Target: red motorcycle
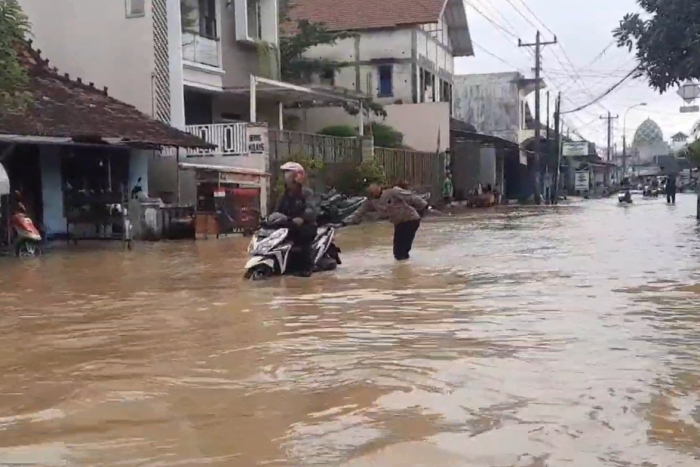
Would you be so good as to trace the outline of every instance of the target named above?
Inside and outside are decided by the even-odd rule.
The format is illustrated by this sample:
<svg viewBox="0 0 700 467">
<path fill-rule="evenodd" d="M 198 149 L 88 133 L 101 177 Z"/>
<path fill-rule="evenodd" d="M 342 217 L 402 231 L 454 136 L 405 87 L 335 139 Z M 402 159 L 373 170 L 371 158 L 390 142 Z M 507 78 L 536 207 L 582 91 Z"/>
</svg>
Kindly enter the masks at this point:
<svg viewBox="0 0 700 467">
<path fill-rule="evenodd" d="M 41 244 L 42 238 L 40 233 L 29 216 L 27 214 L 26 209 L 23 203 L 18 202 L 14 211 L 10 219 L 10 224 L 15 233 L 14 247 L 15 255 L 19 257 L 36 257 L 41 255 Z"/>
</svg>

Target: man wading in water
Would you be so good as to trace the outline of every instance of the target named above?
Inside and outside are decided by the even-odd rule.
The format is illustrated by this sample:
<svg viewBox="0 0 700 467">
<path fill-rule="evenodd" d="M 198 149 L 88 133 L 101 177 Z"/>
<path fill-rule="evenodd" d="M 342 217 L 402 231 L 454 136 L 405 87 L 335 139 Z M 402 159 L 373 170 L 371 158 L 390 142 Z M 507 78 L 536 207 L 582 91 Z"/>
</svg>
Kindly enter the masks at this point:
<svg viewBox="0 0 700 467">
<path fill-rule="evenodd" d="M 370 199 L 343 223 L 348 224 L 359 224 L 365 215 L 373 211 L 387 218 L 394 226 L 393 251 L 396 260 L 403 261 L 410 258 L 410 251 L 417 231 L 420 225 L 422 215 L 428 210 L 428 203 L 419 196 L 408 190 L 397 187 L 383 189 L 379 184 L 372 184 L 369 188 Z"/>
</svg>

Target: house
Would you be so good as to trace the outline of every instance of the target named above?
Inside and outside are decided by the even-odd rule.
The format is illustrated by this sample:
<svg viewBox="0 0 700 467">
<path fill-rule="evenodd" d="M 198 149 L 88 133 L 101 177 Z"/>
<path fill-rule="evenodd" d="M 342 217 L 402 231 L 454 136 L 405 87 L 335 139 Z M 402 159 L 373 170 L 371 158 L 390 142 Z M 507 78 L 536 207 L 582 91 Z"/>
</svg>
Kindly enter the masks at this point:
<svg viewBox="0 0 700 467">
<path fill-rule="evenodd" d="M 0 112 L 0 162 L 6 170 L 12 191 L 21 191 L 26 205 L 35 222 L 51 235 L 64 235 L 71 232 L 70 225 L 92 228 L 96 225 L 113 225 L 111 207 L 127 203 L 132 189 L 139 186 L 146 194 L 149 190 L 148 163 L 154 152 L 167 148 L 207 149 L 212 146 L 199 138 L 153 119 L 133 107 L 110 96 L 107 88 L 99 88 L 93 83 L 61 73 L 35 50 L 28 46 L 21 49 L 21 59 L 29 71 L 31 102 L 21 112 Z"/>
<path fill-rule="evenodd" d="M 546 126 L 534 120 L 527 98 L 534 92 L 545 87 L 544 81 L 527 78 L 519 72 L 504 72 L 499 73 L 455 75 L 454 80 L 455 118 L 474 126 L 478 132 L 513 143 L 519 150 L 509 151 L 502 161 L 505 183 L 505 194 L 507 198 L 527 198 L 535 193 L 535 173 L 524 169 L 532 169 L 535 144 L 535 129 L 538 124 L 541 131 L 540 152 L 547 153 Z M 548 178 L 545 174 L 539 174 L 543 192 Z"/>
<path fill-rule="evenodd" d="M 108 87 L 113 96 L 132 105 L 145 114 L 201 137 L 215 146 L 212 150 L 160 154 L 149 162 L 151 193 L 179 204 L 194 204 L 197 198 L 196 170 L 188 170 L 199 163 L 209 172 L 219 166 L 231 185 L 251 184 L 251 176 L 260 190 L 261 210 L 265 214 L 268 196 L 269 148 L 282 139 L 286 142 L 291 136 L 271 129 L 283 130 L 283 105 L 303 101 L 345 103 L 358 100 L 279 82 L 278 0 L 122 0 L 118 1 L 64 0 L 57 2 L 41 0 L 19 0 L 31 22 L 36 44 L 62 70 Z M 189 169 L 182 173 L 177 172 L 184 156 Z M 256 125 L 251 127 L 248 123 L 268 123 L 269 132 Z"/>
<path fill-rule="evenodd" d="M 310 58 L 319 58 L 347 64 L 337 71 L 314 78 L 318 83 L 352 90 L 371 97 L 374 101 L 384 106 L 388 115 L 383 122 L 405 134 L 405 144 L 415 149 L 426 151 L 444 150 L 449 147 L 449 130 L 453 107 L 454 57 L 472 56 L 473 51 L 464 3 L 460 0 L 389 0 L 382 2 L 366 0 L 290 0 L 288 14 L 291 21 L 306 20 L 324 25 L 329 31 L 350 33 L 350 37 L 339 40 L 332 46 L 322 45 L 311 48 L 305 55 Z M 306 130 L 317 131 L 326 125 L 347 123 L 348 117 L 336 109 L 315 109 L 300 115 Z"/>
</svg>

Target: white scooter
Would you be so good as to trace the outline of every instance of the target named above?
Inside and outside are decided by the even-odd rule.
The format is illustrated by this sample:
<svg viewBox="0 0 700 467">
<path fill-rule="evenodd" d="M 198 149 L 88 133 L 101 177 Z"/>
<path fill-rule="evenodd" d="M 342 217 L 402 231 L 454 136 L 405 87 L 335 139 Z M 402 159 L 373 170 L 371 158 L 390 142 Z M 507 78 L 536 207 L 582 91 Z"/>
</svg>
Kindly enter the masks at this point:
<svg viewBox="0 0 700 467">
<path fill-rule="evenodd" d="M 281 275 L 290 272 L 290 257 L 298 252 L 289 238 L 289 222 L 286 216 L 273 215 L 258 232 L 254 234 L 247 251 L 251 257 L 246 264 L 244 276 L 245 279 L 259 280 L 268 278 L 274 275 Z M 312 245 L 312 252 L 315 271 L 327 271 L 336 269 L 341 262 L 339 255 L 340 250 L 333 242 L 336 226 L 332 225 L 326 225 L 317 229 L 317 234 Z"/>
</svg>

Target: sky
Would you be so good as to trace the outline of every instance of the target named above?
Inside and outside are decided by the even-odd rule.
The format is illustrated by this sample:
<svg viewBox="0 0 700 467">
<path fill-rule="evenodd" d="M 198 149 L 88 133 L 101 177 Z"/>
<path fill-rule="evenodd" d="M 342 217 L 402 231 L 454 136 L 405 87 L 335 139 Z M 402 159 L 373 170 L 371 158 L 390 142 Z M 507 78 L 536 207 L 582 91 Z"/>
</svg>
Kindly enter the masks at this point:
<svg viewBox="0 0 700 467">
<path fill-rule="evenodd" d="M 553 100 L 556 93 L 562 91 L 562 111 L 576 108 L 592 101 L 618 82 L 637 65 L 633 54 L 613 44 L 612 31 L 625 14 L 641 11 L 635 0 L 482 0 L 465 0 L 475 56 L 455 59 L 456 73 L 487 73 L 519 70 L 529 77 L 534 77 L 534 48 L 518 48 L 518 37 L 525 43 L 534 42 L 536 31 L 540 30 L 543 41 L 551 41 L 555 33 L 559 44 L 546 46 L 542 54 L 543 77 Z M 600 118 L 610 112 L 619 119 L 613 121 L 613 141 L 621 151 L 623 128 L 629 145 L 638 125 L 650 117 L 662 127 L 666 141 L 679 130 L 689 134 L 695 121 L 700 120 L 700 114 L 680 114 L 679 108 L 685 104 L 673 88 L 662 95 L 650 88 L 643 79 L 627 80 L 608 96 L 588 108 L 565 116 L 564 123 L 585 138 L 604 148 L 607 144 L 607 122 Z M 542 120 L 546 122 L 545 106 L 546 92 L 542 91 Z M 638 103 L 647 103 L 645 106 L 628 109 Z M 534 115 L 534 106 L 532 101 L 530 105 Z"/>
</svg>

